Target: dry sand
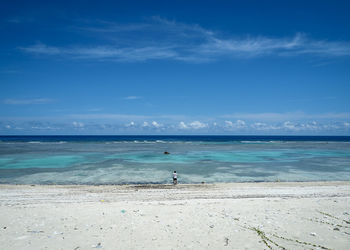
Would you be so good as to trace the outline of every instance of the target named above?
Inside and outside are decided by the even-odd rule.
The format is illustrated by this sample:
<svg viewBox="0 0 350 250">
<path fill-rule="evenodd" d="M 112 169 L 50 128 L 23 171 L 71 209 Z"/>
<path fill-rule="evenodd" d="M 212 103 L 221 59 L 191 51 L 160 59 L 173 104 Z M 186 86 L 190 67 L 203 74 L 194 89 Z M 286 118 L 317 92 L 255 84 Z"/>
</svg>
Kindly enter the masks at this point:
<svg viewBox="0 0 350 250">
<path fill-rule="evenodd" d="M 304 183 L 241 183 L 202 185 L 168 185 L 82 186 L 46 186 L 0 185 L 0 249 L 119 249 L 294 249 L 350 249 L 350 182 L 322 182 Z"/>
</svg>

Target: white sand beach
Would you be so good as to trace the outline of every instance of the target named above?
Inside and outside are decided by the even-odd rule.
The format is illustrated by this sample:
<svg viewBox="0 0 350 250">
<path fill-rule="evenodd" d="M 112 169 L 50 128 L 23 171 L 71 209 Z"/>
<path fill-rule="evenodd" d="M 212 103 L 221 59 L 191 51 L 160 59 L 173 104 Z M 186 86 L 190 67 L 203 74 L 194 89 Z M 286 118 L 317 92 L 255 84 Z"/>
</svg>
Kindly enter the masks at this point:
<svg viewBox="0 0 350 250">
<path fill-rule="evenodd" d="M 158 185 L 86 186 L 0 185 L 0 249 L 171 249 L 346 249 L 350 249 L 350 182 L 302 182 L 298 183 L 241 183 L 185 185 Z"/>
</svg>

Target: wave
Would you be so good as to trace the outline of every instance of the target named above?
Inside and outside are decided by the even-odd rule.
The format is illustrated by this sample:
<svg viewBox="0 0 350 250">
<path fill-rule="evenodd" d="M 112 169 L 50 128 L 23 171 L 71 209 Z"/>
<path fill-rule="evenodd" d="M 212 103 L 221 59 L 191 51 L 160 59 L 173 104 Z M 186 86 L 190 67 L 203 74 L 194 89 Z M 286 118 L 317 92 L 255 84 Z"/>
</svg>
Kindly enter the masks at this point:
<svg viewBox="0 0 350 250">
<path fill-rule="evenodd" d="M 259 143 L 263 144 L 267 143 L 271 143 L 271 141 L 240 141 L 241 143 L 250 144 L 255 144 Z"/>
<path fill-rule="evenodd" d="M 68 142 L 66 141 L 60 141 L 54 142 L 40 141 L 30 141 L 26 143 L 31 144 L 64 144 Z"/>
<path fill-rule="evenodd" d="M 111 144 L 109 143 L 120 144 L 185 144 L 191 144 L 194 142 L 188 141 L 173 141 L 155 140 L 135 140 L 133 141 L 119 141 L 105 142 L 105 144 Z"/>
</svg>

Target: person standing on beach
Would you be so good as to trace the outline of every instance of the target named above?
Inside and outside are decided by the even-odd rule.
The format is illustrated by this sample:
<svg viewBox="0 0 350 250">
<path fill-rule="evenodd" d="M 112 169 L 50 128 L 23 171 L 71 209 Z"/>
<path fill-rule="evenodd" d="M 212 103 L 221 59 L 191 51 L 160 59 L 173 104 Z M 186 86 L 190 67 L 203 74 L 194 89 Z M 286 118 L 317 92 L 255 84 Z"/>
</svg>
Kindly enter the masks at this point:
<svg viewBox="0 0 350 250">
<path fill-rule="evenodd" d="M 176 185 L 177 183 L 177 174 L 175 170 L 173 173 L 173 184 Z"/>
</svg>

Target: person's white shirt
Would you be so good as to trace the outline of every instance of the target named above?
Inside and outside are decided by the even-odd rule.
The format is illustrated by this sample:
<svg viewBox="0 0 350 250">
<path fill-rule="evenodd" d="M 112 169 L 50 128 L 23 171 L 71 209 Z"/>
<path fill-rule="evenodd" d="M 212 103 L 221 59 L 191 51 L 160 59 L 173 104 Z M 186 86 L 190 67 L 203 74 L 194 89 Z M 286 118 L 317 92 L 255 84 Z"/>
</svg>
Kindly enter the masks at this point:
<svg viewBox="0 0 350 250">
<path fill-rule="evenodd" d="M 177 173 L 173 173 L 173 179 L 177 179 Z"/>
</svg>

